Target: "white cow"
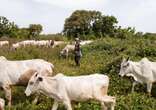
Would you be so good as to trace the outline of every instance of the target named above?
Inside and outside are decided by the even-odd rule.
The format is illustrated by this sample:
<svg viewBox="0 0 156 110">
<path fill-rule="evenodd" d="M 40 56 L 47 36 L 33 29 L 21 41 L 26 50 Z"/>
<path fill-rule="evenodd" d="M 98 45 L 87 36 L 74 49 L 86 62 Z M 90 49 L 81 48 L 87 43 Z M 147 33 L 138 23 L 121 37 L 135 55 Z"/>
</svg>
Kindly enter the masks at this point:
<svg viewBox="0 0 156 110">
<path fill-rule="evenodd" d="M 5 100 L 1 98 L 0 99 L 0 110 L 4 110 L 5 104 Z"/>
<path fill-rule="evenodd" d="M 60 56 L 65 56 L 67 58 L 69 56 L 69 52 L 70 52 L 74 51 L 75 47 L 75 45 L 73 45 L 69 44 L 65 46 L 60 52 Z"/>
<path fill-rule="evenodd" d="M 65 43 L 64 41 L 54 41 L 54 43 L 52 47 L 54 48 L 55 47 Z"/>
<path fill-rule="evenodd" d="M 82 45 L 85 45 L 89 44 L 93 42 L 92 40 L 88 40 L 84 41 L 82 41 L 81 40 L 80 45 L 84 46 Z"/>
<path fill-rule="evenodd" d="M 39 40 L 41 41 L 37 41 L 33 44 L 35 45 L 38 46 L 43 46 L 50 47 L 54 45 L 54 41 L 52 40 Z"/>
<path fill-rule="evenodd" d="M 115 97 L 109 96 L 108 97 L 107 92 L 109 84 L 109 80 L 108 76 L 100 74 L 87 75 L 81 76 L 76 76 L 72 77 L 68 76 L 64 76 L 63 74 L 59 74 L 53 77 L 50 77 L 42 76 L 36 72 L 30 79 L 27 87 L 25 91 L 25 94 L 28 96 L 36 92 L 38 92 L 43 93 L 43 94 L 52 98 L 54 98 L 54 103 L 52 109 L 53 110 L 57 110 L 58 106 L 58 103 L 61 102 L 66 106 L 67 110 L 72 110 L 71 103 L 71 101 L 83 101 L 87 100 L 92 99 L 96 100 L 100 102 L 103 108 L 103 110 L 109 109 L 114 110 L 115 102 Z"/>
<path fill-rule="evenodd" d="M 16 43 L 12 44 L 12 47 L 10 47 L 14 50 L 16 50 L 16 49 L 21 47 L 20 43 Z"/>
<path fill-rule="evenodd" d="M 29 46 L 34 44 L 35 40 L 24 40 L 26 41 L 22 41 L 18 43 L 24 47 Z"/>
<path fill-rule="evenodd" d="M 39 46 L 48 46 L 49 41 L 47 40 L 39 40 L 41 41 L 36 41 L 36 44 Z"/>
<path fill-rule="evenodd" d="M 17 85 L 26 86 L 29 80 L 29 79 L 36 71 L 46 76 L 52 74 L 54 66 L 50 63 L 44 60 L 40 59 L 25 60 L 17 61 L 12 61 L 5 59 L 7 60 L 0 60 L 0 87 L 2 87 L 4 89 L 6 98 L 8 101 L 8 105 L 11 106 L 11 90 L 10 86 L 15 85 Z"/>
<path fill-rule="evenodd" d="M 53 40 L 37 40 L 39 41 L 33 40 L 27 40 L 23 41 L 12 44 L 12 48 L 15 49 L 22 47 L 31 46 L 44 46 L 49 47 L 53 45 Z"/>
<path fill-rule="evenodd" d="M 23 41 L 12 44 L 12 49 L 17 49 L 17 48 L 29 46 L 34 44 L 35 40 L 26 40 L 24 41 Z"/>
<path fill-rule="evenodd" d="M 150 61 L 146 58 L 144 58 L 138 62 L 130 61 L 129 58 L 127 60 L 124 58 L 121 64 L 120 72 L 119 75 L 124 76 L 124 75 L 128 76 L 132 76 L 134 78 L 135 82 L 133 82 L 132 91 L 134 91 L 134 87 L 136 84 L 137 83 L 143 83 L 141 84 L 146 83 L 147 85 L 147 91 L 150 95 L 151 94 L 152 84 L 154 82 L 156 82 L 156 62 L 152 62 Z"/>
<path fill-rule="evenodd" d="M 4 46 L 5 45 L 9 45 L 9 41 L 0 41 L 0 47 Z"/>
</svg>

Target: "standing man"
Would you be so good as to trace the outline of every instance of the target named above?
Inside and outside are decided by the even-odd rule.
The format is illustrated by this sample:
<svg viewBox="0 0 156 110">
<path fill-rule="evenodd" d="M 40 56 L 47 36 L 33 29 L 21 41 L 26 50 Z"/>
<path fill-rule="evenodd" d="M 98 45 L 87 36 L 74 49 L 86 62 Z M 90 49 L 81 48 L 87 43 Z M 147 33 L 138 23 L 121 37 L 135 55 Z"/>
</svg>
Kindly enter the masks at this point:
<svg viewBox="0 0 156 110">
<path fill-rule="evenodd" d="M 80 42 L 79 38 L 75 38 L 75 50 L 74 48 L 75 60 L 76 66 L 80 66 L 80 59 L 82 56 L 82 54 L 80 46 Z"/>
</svg>

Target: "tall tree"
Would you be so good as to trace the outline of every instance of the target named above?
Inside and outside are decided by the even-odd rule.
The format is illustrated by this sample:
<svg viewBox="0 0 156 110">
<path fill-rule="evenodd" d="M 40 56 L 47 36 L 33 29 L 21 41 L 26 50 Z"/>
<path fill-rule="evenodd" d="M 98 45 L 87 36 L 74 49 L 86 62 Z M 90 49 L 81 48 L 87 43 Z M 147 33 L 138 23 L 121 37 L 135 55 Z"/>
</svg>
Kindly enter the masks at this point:
<svg viewBox="0 0 156 110">
<path fill-rule="evenodd" d="M 102 28 L 102 33 L 109 35 L 113 35 L 116 28 L 116 24 L 118 23 L 117 19 L 113 16 L 103 16 L 102 19 L 102 24 L 103 24 L 101 28 Z"/>
<path fill-rule="evenodd" d="M 100 36 L 99 37 L 107 35 L 113 35 L 114 34 L 117 27 L 116 24 L 118 23 L 117 19 L 113 16 L 103 16 L 105 15 L 102 16 L 97 19 L 94 20 L 96 21 L 94 21 L 92 26 L 92 30 L 96 36 Z"/>
<path fill-rule="evenodd" d="M 12 37 L 16 37 L 17 35 L 18 27 L 15 23 L 14 25 L 14 22 L 10 22 L 6 17 L 0 16 L 0 37 L 5 36 Z"/>
<path fill-rule="evenodd" d="M 39 35 L 42 31 L 43 27 L 42 29 L 42 25 L 38 24 L 30 24 L 29 27 L 29 38 L 33 38 L 39 36 Z"/>
<path fill-rule="evenodd" d="M 63 32 L 69 37 L 77 37 L 79 35 L 85 35 L 94 34 L 98 37 L 99 35 L 99 37 L 107 35 L 113 35 L 115 31 L 116 27 L 117 22 L 118 23 L 117 19 L 113 16 L 105 16 L 100 13 L 102 12 L 96 11 L 90 11 L 82 10 L 78 10 L 74 12 L 73 12 L 70 17 L 65 20 L 64 28 Z"/>
<path fill-rule="evenodd" d="M 136 35 L 135 32 L 135 28 L 127 27 L 129 28 L 121 28 L 121 26 L 119 26 L 116 30 L 115 37 L 122 38 L 120 39 L 125 39 L 133 36 Z"/>
<path fill-rule="evenodd" d="M 64 29 L 63 31 L 67 36 L 72 37 L 70 36 L 75 37 L 77 37 L 77 35 L 86 35 L 91 33 L 92 31 L 92 26 L 94 21 L 101 18 L 102 14 L 101 16 L 101 12 L 97 11 L 90 11 L 82 10 L 78 10 L 74 12 L 73 12 L 71 16 L 65 20 Z"/>
<path fill-rule="evenodd" d="M 29 29 L 30 28 L 20 28 L 18 32 L 18 38 L 22 39 L 20 38 L 27 39 L 29 38 L 29 32 L 30 34 Z"/>
</svg>

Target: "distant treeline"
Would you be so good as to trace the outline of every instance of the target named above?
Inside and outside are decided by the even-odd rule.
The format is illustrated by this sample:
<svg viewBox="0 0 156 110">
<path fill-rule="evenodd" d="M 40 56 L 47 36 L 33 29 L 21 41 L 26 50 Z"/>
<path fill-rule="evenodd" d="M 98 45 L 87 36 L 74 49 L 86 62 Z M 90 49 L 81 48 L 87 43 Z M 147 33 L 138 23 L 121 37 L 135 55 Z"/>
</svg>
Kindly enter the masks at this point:
<svg viewBox="0 0 156 110">
<path fill-rule="evenodd" d="M 14 22 L 10 22 L 6 17 L 0 16 L 0 37 L 7 37 L 11 38 L 26 39 L 31 39 L 36 37 L 39 36 L 39 35 L 42 31 L 42 25 L 38 24 L 30 24 L 29 27 L 25 28 L 19 28 L 18 25 L 17 26 Z"/>
<path fill-rule="evenodd" d="M 94 39 L 103 37 L 107 36 L 120 38 L 124 39 L 128 37 L 135 36 L 135 37 L 148 36 L 156 36 L 156 34 L 148 33 L 143 34 L 143 32 L 136 32 L 135 28 L 128 27 L 126 28 L 122 28 L 121 26 L 117 26 L 118 20 L 114 16 L 110 16 L 102 15 L 103 14 L 99 11 L 93 11 L 81 10 L 77 10 L 74 12 L 67 18 L 65 20 L 63 31 L 56 35 L 62 36 L 62 35 L 67 37 L 69 39 L 76 38 L 74 37 L 79 37 L 82 39 Z M 0 16 L 0 37 L 5 37 L 23 39 L 36 39 L 40 37 L 38 36 L 54 36 L 52 35 L 40 35 L 41 31 L 42 33 L 43 28 L 41 24 L 30 24 L 29 27 L 23 28 L 19 28 L 14 22 L 10 22 L 6 17 Z"/>
</svg>

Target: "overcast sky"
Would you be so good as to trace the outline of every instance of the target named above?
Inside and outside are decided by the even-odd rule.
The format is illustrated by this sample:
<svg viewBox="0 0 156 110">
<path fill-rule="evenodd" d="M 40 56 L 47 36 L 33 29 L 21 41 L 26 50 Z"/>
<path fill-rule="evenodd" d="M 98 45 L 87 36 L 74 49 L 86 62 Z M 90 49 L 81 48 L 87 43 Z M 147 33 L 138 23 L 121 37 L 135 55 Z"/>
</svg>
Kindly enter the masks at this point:
<svg viewBox="0 0 156 110">
<path fill-rule="evenodd" d="M 44 30 L 43 33 L 57 33 L 62 31 L 63 29 L 64 22 L 65 18 L 69 17 L 73 11 L 78 10 L 84 9 L 89 10 L 97 10 L 102 12 L 102 14 L 107 15 L 111 15 L 115 16 L 118 20 L 119 22 L 118 24 L 124 27 L 130 26 L 131 27 L 135 27 L 137 31 L 148 32 L 156 32 L 156 0 L 0 0 L 0 16 L 4 16 L 8 18 L 10 21 L 14 21 L 18 26 L 22 27 L 26 27 L 30 24 L 40 24 L 42 25 Z"/>
</svg>

